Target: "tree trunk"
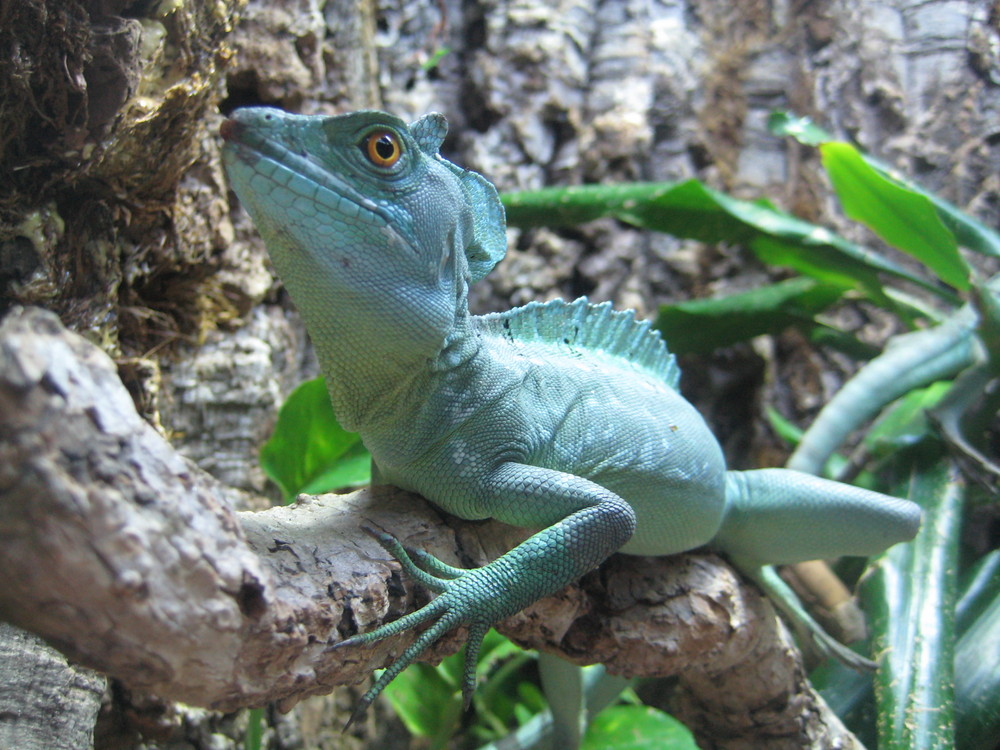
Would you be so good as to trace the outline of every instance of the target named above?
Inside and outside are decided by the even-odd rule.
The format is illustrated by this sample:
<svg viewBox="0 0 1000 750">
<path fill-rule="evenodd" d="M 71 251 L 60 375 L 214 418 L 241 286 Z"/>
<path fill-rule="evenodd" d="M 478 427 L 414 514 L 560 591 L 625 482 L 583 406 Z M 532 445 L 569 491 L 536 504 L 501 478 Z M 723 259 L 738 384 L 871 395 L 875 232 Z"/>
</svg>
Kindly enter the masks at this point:
<svg viewBox="0 0 1000 750">
<path fill-rule="evenodd" d="M 242 511 L 264 507 L 269 489 L 255 459 L 282 398 L 316 367 L 300 322 L 268 268 L 265 251 L 246 218 L 229 200 L 218 159 L 220 110 L 261 102 L 303 112 L 336 112 L 375 105 L 412 118 L 436 108 L 452 123 L 446 155 L 509 189 L 613 180 L 701 178 L 745 197 L 766 195 L 796 213 L 856 233 L 836 216 L 814 155 L 766 134 L 765 119 L 772 108 L 792 108 L 882 157 L 992 225 L 1000 224 L 1000 70 L 996 11 L 988 3 L 902 0 L 789 3 L 619 0 L 380 2 L 373 0 L 222 0 L 212 3 L 130 3 L 125 0 L 0 0 L 0 305 L 7 314 L 17 305 L 41 306 L 112 356 L 141 416 L 194 464 L 177 472 L 196 484 L 204 481 L 194 465 L 217 477 L 209 495 Z M 739 248 L 709 247 L 641 233 L 605 220 L 572 232 L 512 230 L 509 257 L 474 291 L 476 312 L 579 293 L 651 314 L 662 302 L 754 286 L 770 273 Z M 733 468 L 781 463 L 780 449 L 759 423 L 763 401 L 802 421 L 826 401 L 851 363 L 814 350 L 792 333 L 685 364 L 683 387 L 717 431 Z M 194 693 L 171 691 L 163 673 L 182 674 L 171 654 L 200 640 L 164 631 L 155 651 L 128 665 L 99 662 L 117 678 L 107 696 L 103 736 L 181 738 L 198 748 L 241 729 L 239 722 L 142 697 L 142 689 L 192 702 Z M 249 671 L 276 655 L 259 677 L 278 689 L 306 671 L 333 668 L 325 658 L 276 669 L 298 646 L 269 642 L 262 627 Z M 325 732 L 272 714 L 271 747 L 321 747 Z M 240 538 L 250 567 L 281 554 L 251 546 L 250 522 L 221 505 L 208 515 Z M 222 586 L 231 596 L 220 622 L 242 622 L 255 612 L 254 584 L 235 577 Z M 143 602 L 143 581 L 160 580 L 151 559 L 140 577 L 109 581 L 108 596 Z M 422 546 L 444 535 L 439 518 L 417 503 L 403 526 L 418 523 Z M 113 492 L 142 487 L 126 466 L 91 466 Z M 853 311 L 861 335 L 877 342 L 892 332 L 877 312 Z M 401 600 L 382 599 L 383 612 L 354 613 L 351 630 L 403 611 L 417 592 Z M 292 633 L 322 638 L 330 611 L 307 607 L 296 615 L 317 617 Z M 20 453 L 19 464 L 4 463 L 3 491 L 24 478 L 30 457 Z M 97 665 L 91 650 L 47 630 L 46 637 Z M 629 670 L 640 656 L 616 646 L 601 655 Z M 26 690 L 22 714 L 44 719 L 39 700 Z M 24 408 L 14 397 L 0 405 L 5 425 Z M 94 696 L 93 680 L 74 675 L 74 695 Z M 227 709 L 253 701 L 201 698 L 201 704 Z M 607 571 L 585 579 L 568 600 L 594 588 Z M 153 486 L 136 507 L 160 506 L 160 489 Z M 381 657 L 370 653 L 349 674 L 358 678 Z M 438 547 L 482 559 L 450 537 Z M 521 631 L 516 618 L 511 630 L 526 642 L 556 645 Z M 564 639 L 560 646 L 585 652 L 598 644 Z M 24 582 L 55 570 L 50 568 L 20 569 Z M 287 568 L 266 570 L 280 591 Z M 284 697 L 263 690 L 239 694 L 261 700 Z M 180 466 L 165 442 L 160 449 L 167 466 Z M 24 612 L 2 611 L 7 620 L 28 624 Z M 92 407 L 115 422 L 108 403 Z M 230 650 L 251 643 L 231 635 Z M 30 509 L 38 497 L 20 495 Z"/>
</svg>

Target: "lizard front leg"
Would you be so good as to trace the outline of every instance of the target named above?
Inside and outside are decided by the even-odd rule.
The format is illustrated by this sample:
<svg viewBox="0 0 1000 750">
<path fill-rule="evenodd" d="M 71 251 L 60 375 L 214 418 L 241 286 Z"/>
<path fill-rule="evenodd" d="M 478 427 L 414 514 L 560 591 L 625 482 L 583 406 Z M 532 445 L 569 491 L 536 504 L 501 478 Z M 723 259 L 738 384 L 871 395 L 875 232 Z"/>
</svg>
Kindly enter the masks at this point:
<svg viewBox="0 0 1000 750">
<path fill-rule="evenodd" d="M 362 698 L 352 718 L 360 716 L 391 680 L 443 634 L 461 625 L 470 626 L 462 691 L 468 706 L 475 683 L 475 665 L 481 643 L 490 626 L 543 597 L 552 594 L 595 567 L 626 543 L 635 530 L 636 513 L 623 499 L 603 487 L 576 475 L 518 463 L 505 463 L 482 479 L 477 489 L 476 508 L 505 523 L 543 529 L 496 560 L 480 568 L 461 570 L 447 566 L 426 553 L 420 553 L 416 564 L 397 541 L 389 535 L 375 534 L 376 538 L 414 578 L 439 595 L 422 609 L 371 631 L 335 644 L 332 648 L 371 643 L 399 633 L 430 619 L 436 621 L 384 671 Z"/>
</svg>

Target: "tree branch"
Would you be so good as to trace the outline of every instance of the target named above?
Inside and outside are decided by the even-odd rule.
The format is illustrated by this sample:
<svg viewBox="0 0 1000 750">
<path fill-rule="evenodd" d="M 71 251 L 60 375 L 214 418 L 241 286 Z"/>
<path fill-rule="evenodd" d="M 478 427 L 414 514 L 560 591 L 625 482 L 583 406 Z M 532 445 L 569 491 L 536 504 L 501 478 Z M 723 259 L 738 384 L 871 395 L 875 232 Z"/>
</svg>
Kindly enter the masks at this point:
<svg viewBox="0 0 1000 750">
<path fill-rule="evenodd" d="M 226 711 L 276 700 L 285 709 L 303 697 L 362 680 L 412 641 L 412 633 L 369 647 L 327 653 L 326 645 L 412 610 L 428 599 L 359 527 L 373 524 L 456 565 L 481 565 L 513 546 L 528 533 L 492 522 L 466 522 L 443 515 L 421 499 L 392 487 L 378 487 L 343 496 L 302 497 L 296 504 L 260 512 L 235 512 L 245 499 L 188 462 L 138 416 L 110 358 L 44 311 L 15 309 L 0 325 L 0 566 L 0 617 L 42 636 L 78 661 L 161 697 Z M 615 557 L 576 584 L 507 620 L 500 628 L 523 645 L 556 651 L 579 663 L 605 662 L 611 672 L 647 676 L 682 675 L 682 711 L 699 729 L 706 746 L 735 747 L 731 739 L 713 739 L 710 732 L 776 747 L 844 747 L 843 729 L 808 686 L 799 659 L 768 604 L 715 555 L 693 554 L 664 558 Z M 440 642 L 428 656 L 437 659 L 459 648 L 462 632 Z"/>
</svg>

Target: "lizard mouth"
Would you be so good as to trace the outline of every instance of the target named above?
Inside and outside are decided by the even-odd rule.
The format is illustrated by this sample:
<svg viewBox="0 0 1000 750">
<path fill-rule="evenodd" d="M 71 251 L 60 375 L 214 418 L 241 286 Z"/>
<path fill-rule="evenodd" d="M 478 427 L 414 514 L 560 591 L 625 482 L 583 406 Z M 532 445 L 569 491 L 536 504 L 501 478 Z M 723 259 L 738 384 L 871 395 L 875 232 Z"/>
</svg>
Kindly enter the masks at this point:
<svg viewBox="0 0 1000 750">
<path fill-rule="evenodd" d="M 238 115 L 224 119 L 219 128 L 219 133 L 225 143 L 223 154 L 225 159 L 234 164 L 241 164 L 255 173 L 298 193 L 307 199 L 317 201 L 332 211 L 357 217 L 368 215 L 373 223 L 392 226 L 392 217 L 385 207 L 365 196 L 337 174 L 318 164 L 307 152 L 294 150 L 250 123 L 240 120 Z"/>
</svg>

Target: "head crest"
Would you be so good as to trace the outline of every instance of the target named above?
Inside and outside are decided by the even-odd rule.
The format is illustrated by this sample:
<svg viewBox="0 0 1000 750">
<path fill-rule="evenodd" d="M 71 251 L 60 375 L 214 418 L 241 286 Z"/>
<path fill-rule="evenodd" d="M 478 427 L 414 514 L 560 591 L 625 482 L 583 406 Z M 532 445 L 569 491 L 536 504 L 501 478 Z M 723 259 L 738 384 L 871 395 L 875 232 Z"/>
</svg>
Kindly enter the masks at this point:
<svg viewBox="0 0 1000 750">
<path fill-rule="evenodd" d="M 436 158 L 458 177 L 473 214 L 473 240 L 465 249 L 472 284 L 485 277 L 504 256 L 506 251 L 506 226 L 504 209 L 494 185 L 477 173 L 459 167 L 439 155 L 439 151 L 447 133 L 447 120 L 441 113 L 429 113 L 410 125 L 410 132 L 421 151 Z"/>
</svg>

